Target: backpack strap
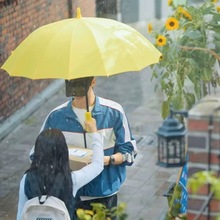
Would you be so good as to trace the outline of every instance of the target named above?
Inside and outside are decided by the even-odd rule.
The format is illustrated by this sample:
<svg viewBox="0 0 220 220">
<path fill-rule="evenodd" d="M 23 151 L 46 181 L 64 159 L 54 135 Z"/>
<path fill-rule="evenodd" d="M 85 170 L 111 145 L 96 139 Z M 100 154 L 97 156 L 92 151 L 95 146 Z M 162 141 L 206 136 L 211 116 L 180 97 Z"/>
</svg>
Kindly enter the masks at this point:
<svg viewBox="0 0 220 220">
<path fill-rule="evenodd" d="M 45 202 L 49 196 L 47 195 L 40 195 L 42 196 L 38 196 L 39 204 L 41 204 L 41 205 L 45 203 Z"/>
</svg>

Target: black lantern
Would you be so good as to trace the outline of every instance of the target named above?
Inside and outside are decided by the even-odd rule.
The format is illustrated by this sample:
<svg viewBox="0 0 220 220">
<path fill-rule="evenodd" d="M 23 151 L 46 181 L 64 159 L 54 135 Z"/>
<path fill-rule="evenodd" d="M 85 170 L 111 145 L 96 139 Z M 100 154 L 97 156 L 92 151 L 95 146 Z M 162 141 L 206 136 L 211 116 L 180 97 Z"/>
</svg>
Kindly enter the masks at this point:
<svg viewBox="0 0 220 220">
<path fill-rule="evenodd" d="M 156 133 L 158 137 L 158 165 L 166 167 L 179 167 L 184 165 L 186 160 L 185 143 L 185 135 L 186 133 L 185 126 L 172 116 L 177 113 L 181 115 L 181 112 L 174 112 L 171 107 L 170 109 L 170 114 L 164 121 L 162 125 L 157 131 Z M 182 115 L 186 114 L 184 112 Z"/>
</svg>

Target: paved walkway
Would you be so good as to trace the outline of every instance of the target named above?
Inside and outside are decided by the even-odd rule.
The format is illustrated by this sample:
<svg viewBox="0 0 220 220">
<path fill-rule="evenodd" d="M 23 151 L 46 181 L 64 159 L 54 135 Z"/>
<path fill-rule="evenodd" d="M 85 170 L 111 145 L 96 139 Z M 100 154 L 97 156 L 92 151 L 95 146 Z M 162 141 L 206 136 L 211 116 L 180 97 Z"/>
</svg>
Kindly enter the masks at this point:
<svg viewBox="0 0 220 220">
<path fill-rule="evenodd" d="M 114 76 L 108 78 L 104 77 L 97 78 L 97 84 L 95 91 L 97 95 L 111 99 L 121 103 L 125 110 L 129 119 L 132 130 L 138 142 L 138 148 L 139 152 L 136 160 L 132 167 L 128 167 L 127 172 L 127 179 L 123 185 L 119 193 L 119 201 L 127 203 L 128 220 L 162 220 L 167 210 L 167 199 L 163 197 L 163 193 L 173 181 L 175 181 L 178 175 L 178 168 L 164 168 L 156 165 L 157 160 L 156 137 L 154 132 L 161 124 L 162 120 L 160 114 L 161 94 L 154 92 L 154 83 L 150 81 L 151 76 L 149 67 L 139 73 L 127 73 Z M 63 86 L 57 93 L 37 109 L 34 113 L 21 123 L 5 138 L 0 143 L 0 203 L 0 220 L 14 220 L 16 215 L 18 195 L 18 189 L 20 178 L 29 165 L 28 156 L 30 150 L 34 143 L 44 119 L 49 112 L 56 106 L 67 100 L 64 94 Z"/>
</svg>

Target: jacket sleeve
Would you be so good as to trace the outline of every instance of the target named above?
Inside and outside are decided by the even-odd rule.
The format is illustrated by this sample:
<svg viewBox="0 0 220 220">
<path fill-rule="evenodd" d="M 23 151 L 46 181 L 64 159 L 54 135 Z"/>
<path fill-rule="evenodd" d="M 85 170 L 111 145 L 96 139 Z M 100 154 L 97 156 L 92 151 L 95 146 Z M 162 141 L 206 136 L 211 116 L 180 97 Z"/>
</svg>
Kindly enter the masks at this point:
<svg viewBox="0 0 220 220">
<path fill-rule="evenodd" d="M 115 153 L 118 152 L 122 153 L 124 158 L 124 162 L 123 165 L 132 165 L 134 161 L 137 154 L 137 151 L 136 140 L 133 138 L 129 123 L 127 117 L 124 112 L 123 110 L 122 110 L 119 115 L 115 124 L 114 130 L 116 138 L 115 145 Z"/>
<path fill-rule="evenodd" d="M 20 182 L 19 191 L 18 206 L 17 214 L 17 218 L 15 219 L 20 220 L 21 220 L 21 216 L 23 208 L 25 204 L 28 200 L 27 196 L 25 194 L 24 189 L 26 174 L 22 177 L 22 178 Z"/>
</svg>

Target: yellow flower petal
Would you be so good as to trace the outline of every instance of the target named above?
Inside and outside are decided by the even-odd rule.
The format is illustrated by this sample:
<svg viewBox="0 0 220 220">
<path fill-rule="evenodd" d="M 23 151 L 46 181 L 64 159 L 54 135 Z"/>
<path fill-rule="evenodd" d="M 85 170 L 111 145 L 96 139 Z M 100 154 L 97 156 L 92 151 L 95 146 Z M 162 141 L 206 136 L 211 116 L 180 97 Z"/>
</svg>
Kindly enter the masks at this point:
<svg viewBox="0 0 220 220">
<path fill-rule="evenodd" d="M 153 29 L 152 23 L 151 25 L 149 22 L 148 27 L 148 33 L 152 33 Z"/>
<path fill-rule="evenodd" d="M 166 37 L 162 35 L 159 35 L 156 40 L 156 45 L 158 46 L 162 46 L 166 45 L 167 41 Z"/>
<path fill-rule="evenodd" d="M 179 28 L 179 23 L 177 19 L 173 17 L 171 17 L 167 19 L 165 26 L 167 30 L 175 30 Z"/>
<path fill-rule="evenodd" d="M 168 0 L 168 6 L 172 6 L 171 5 L 173 2 L 173 0 Z"/>
</svg>

